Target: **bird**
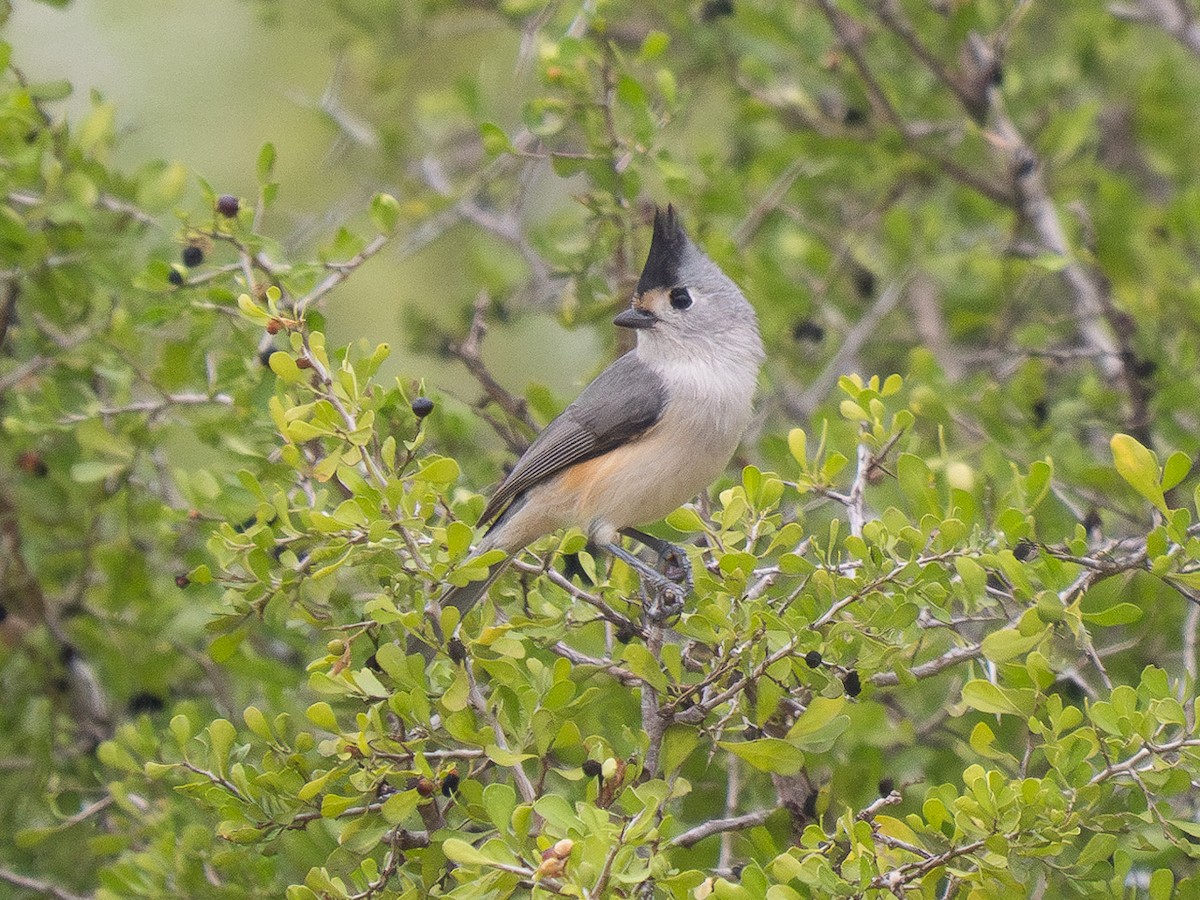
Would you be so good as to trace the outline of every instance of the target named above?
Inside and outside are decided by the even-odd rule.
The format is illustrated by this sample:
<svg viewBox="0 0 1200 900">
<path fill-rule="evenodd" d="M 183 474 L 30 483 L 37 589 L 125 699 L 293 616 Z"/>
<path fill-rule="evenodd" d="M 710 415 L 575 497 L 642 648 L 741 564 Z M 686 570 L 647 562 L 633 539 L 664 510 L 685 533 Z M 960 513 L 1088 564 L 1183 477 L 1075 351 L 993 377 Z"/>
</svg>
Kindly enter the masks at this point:
<svg viewBox="0 0 1200 900">
<path fill-rule="evenodd" d="M 499 548 L 506 556 L 491 565 L 486 578 L 451 588 L 427 612 L 440 639 L 440 611 L 455 607 L 463 617 L 481 599 L 516 553 L 546 534 L 574 526 L 585 532 L 590 549 L 609 553 L 628 564 L 665 605 L 679 609 L 693 585 L 685 551 L 639 529 L 661 519 L 704 490 L 725 470 L 751 419 L 754 395 L 765 354 L 755 311 L 736 284 L 689 238 L 673 205 L 664 210 L 656 208 L 649 252 L 629 306 L 613 319 L 615 326 L 635 331 L 637 344 L 598 375 L 561 414 L 538 434 L 490 498 L 477 524 L 488 528 L 472 553 L 473 558 Z M 658 553 L 661 572 L 621 546 L 622 534 Z"/>
</svg>

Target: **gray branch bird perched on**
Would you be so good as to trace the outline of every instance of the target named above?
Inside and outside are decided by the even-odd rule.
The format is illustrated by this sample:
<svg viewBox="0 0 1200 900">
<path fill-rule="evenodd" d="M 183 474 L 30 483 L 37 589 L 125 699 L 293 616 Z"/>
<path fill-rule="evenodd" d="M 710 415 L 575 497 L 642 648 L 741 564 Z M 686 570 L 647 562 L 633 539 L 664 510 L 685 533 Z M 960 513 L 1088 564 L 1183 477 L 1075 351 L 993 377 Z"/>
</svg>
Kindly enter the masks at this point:
<svg viewBox="0 0 1200 900">
<path fill-rule="evenodd" d="M 488 578 L 449 590 L 439 602 L 464 614 L 481 598 L 515 553 L 547 533 L 572 526 L 586 532 L 590 546 L 624 560 L 659 597 L 678 606 L 690 586 L 690 572 L 684 551 L 634 528 L 659 520 L 702 491 L 725 469 L 752 415 L 752 400 L 764 355 L 755 312 L 733 281 L 689 239 L 671 205 L 664 214 L 657 210 L 649 254 L 629 309 L 617 315 L 614 324 L 637 331 L 636 347 L 616 360 L 537 436 L 489 501 L 479 523 L 491 525 L 476 549 L 476 555 L 499 547 L 510 556 L 492 566 Z M 671 579 L 619 546 L 622 533 L 657 552 Z M 437 624 L 438 608 L 428 610 Z"/>
</svg>

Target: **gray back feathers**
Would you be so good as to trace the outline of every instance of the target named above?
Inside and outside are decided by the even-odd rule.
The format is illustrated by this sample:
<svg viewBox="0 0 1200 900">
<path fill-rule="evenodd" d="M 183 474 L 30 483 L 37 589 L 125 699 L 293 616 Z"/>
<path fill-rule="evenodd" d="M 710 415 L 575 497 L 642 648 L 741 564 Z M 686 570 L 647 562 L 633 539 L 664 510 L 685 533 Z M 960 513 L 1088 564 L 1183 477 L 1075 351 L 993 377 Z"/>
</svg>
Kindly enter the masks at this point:
<svg viewBox="0 0 1200 900">
<path fill-rule="evenodd" d="M 544 429 L 522 456 L 486 507 L 480 522 L 499 520 L 507 507 L 525 491 L 562 470 L 601 455 L 635 438 L 658 422 L 666 405 L 666 393 L 661 377 L 630 352 L 621 357 L 589 384 L 576 400 Z"/>
</svg>

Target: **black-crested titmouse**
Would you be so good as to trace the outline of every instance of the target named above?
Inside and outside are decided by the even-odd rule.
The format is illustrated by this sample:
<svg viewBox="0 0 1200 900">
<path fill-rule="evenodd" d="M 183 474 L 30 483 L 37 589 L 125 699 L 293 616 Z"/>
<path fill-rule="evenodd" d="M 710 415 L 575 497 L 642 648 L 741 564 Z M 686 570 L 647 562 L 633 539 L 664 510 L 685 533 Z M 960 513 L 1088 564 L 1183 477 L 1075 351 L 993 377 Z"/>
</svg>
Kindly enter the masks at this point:
<svg viewBox="0 0 1200 900">
<path fill-rule="evenodd" d="M 656 213 L 649 254 L 629 308 L 615 317 L 614 324 L 637 331 L 636 347 L 616 360 L 538 435 L 488 502 L 479 524 L 491 524 L 475 553 L 500 548 L 511 556 L 546 533 L 577 526 L 588 535 L 590 546 L 621 558 L 637 570 L 645 586 L 675 602 L 681 602 L 691 575 L 683 551 L 633 528 L 659 520 L 708 486 L 728 463 L 750 419 L 758 374 L 764 355 L 755 312 L 733 281 L 689 239 L 671 205 Z M 486 579 L 448 590 L 439 603 L 466 612 L 482 597 L 509 559 L 494 563 Z M 670 579 L 619 546 L 622 532 L 658 552 Z"/>
</svg>

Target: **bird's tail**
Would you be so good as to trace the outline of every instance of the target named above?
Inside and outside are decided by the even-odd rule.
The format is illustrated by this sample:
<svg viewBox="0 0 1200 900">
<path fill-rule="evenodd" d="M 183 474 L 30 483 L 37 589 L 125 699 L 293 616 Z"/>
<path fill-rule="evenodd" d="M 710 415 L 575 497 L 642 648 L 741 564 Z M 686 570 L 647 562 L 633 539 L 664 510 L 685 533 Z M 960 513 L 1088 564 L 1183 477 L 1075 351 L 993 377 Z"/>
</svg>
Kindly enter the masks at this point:
<svg viewBox="0 0 1200 900">
<path fill-rule="evenodd" d="M 451 588 L 439 599 L 438 606 L 442 609 L 452 606 L 459 610 L 460 617 L 464 617 L 475 604 L 483 597 L 494 582 L 503 572 L 513 559 L 509 556 L 492 564 L 485 579 L 470 582 L 464 586 Z"/>
<path fill-rule="evenodd" d="M 460 587 L 452 587 L 443 594 L 436 603 L 427 607 L 426 614 L 439 640 L 444 642 L 445 638 L 441 631 L 440 612 L 451 605 L 459 611 L 461 620 L 482 598 L 491 586 L 512 561 L 512 555 L 490 565 L 487 577 L 481 580 L 473 581 Z M 421 652 L 428 660 L 433 658 L 438 648 L 417 640 L 414 635 L 409 637 L 409 652 Z"/>
</svg>

